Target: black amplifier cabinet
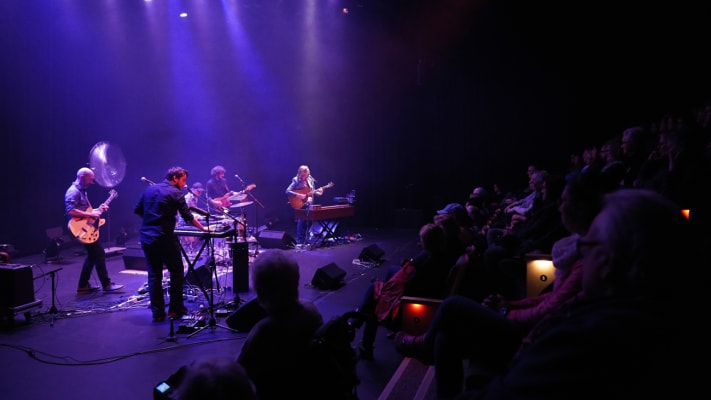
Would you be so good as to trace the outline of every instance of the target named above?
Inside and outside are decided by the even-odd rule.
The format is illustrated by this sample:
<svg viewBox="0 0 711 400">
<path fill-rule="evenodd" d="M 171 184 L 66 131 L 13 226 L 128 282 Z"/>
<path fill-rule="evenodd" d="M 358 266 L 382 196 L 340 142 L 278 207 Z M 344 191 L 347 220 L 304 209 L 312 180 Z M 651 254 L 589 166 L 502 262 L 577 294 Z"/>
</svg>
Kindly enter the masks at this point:
<svg viewBox="0 0 711 400">
<path fill-rule="evenodd" d="M 0 264 L 0 308 L 12 308 L 27 304 L 35 301 L 34 296 L 33 273 L 32 267 L 28 265 L 10 264 Z"/>
</svg>

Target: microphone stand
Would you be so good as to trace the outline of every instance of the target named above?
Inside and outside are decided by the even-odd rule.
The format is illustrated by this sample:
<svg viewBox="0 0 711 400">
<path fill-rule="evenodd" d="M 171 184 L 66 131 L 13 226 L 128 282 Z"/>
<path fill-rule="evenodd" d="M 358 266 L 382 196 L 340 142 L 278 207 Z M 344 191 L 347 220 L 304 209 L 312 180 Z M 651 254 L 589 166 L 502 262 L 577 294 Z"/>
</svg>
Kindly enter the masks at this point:
<svg viewBox="0 0 711 400">
<path fill-rule="evenodd" d="M 253 233 L 255 237 L 259 235 L 258 228 L 259 230 L 258 217 L 258 211 L 259 207 L 264 208 L 264 205 L 254 196 L 251 191 L 246 191 L 248 197 L 252 199 L 257 206 L 255 209 L 255 219 L 254 221 L 256 229 Z M 259 242 L 257 241 L 255 246 L 254 257 L 258 256 L 259 252 Z M 242 189 L 246 190 L 247 185 L 245 183 L 242 178 L 237 175 L 236 176 L 240 181 L 242 185 Z M 247 242 L 247 228 L 245 224 L 245 242 Z M 243 216 L 246 222 L 246 215 L 243 209 Z"/>
<path fill-rule="evenodd" d="M 53 327 L 55 317 L 58 312 L 55 302 L 56 294 L 56 273 L 62 270 L 64 268 L 59 268 L 55 269 L 39 276 L 33 279 L 37 279 L 47 275 L 51 275 L 51 288 L 52 304 L 49 311 L 50 317 L 50 326 Z"/>
</svg>

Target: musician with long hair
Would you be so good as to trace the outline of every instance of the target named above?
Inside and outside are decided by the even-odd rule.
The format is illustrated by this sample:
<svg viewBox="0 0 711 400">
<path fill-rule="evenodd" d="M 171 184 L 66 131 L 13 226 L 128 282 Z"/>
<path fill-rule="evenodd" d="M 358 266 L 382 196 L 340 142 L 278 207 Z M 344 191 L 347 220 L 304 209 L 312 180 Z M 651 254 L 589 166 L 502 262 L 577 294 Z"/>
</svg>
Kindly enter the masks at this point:
<svg viewBox="0 0 711 400">
<path fill-rule="evenodd" d="M 310 168 L 306 165 L 300 165 L 296 175 L 292 178 L 290 183 L 285 192 L 292 204 L 296 203 L 300 205 L 300 208 L 308 208 L 313 202 L 315 196 L 321 196 L 323 193 L 323 188 L 316 188 L 316 181 L 310 173 Z M 307 220 L 301 219 L 296 219 L 296 224 L 297 244 L 303 246 L 306 242 L 309 225 Z"/>
</svg>

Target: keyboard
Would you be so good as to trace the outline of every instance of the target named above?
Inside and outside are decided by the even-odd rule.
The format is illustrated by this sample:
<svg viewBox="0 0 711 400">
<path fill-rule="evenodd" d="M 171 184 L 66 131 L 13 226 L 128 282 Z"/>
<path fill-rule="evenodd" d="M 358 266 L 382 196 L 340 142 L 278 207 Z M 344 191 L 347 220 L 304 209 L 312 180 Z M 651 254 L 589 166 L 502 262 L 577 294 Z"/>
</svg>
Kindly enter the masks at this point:
<svg viewBox="0 0 711 400">
<path fill-rule="evenodd" d="M 212 238 L 223 238 L 235 235 L 235 230 L 233 227 L 220 224 L 209 225 L 210 232 L 205 232 L 200 230 L 196 227 L 191 225 L 180 226 L 175 228 L 174 233 L 177 236 L 207 237 Z"/>
</svg>

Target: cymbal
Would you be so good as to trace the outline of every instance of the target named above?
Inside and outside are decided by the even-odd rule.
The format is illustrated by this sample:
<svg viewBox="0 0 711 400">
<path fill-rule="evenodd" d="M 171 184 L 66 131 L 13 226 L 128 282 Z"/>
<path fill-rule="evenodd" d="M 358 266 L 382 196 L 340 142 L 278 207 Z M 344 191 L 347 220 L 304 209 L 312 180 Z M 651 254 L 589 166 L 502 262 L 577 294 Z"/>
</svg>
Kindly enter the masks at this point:
<svg viewBox="0 0 711 400">
<path fill-rule="evenodd" d="M 229 198 L 230 201 L 241 201 L 247 198 L 247 194 L 237 194 L 230 197 Z"/>
<path fill-rule="evenodd" d="M 253 204 L 253 201 L 246 201 L 248 202 L 243 202 L 235 204 L 230 206 L 230 208 L 239 208 L 247 206 Z"/>
</svg>

